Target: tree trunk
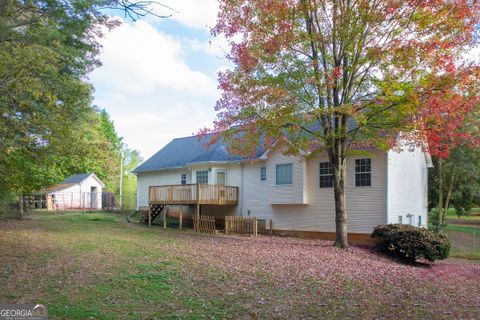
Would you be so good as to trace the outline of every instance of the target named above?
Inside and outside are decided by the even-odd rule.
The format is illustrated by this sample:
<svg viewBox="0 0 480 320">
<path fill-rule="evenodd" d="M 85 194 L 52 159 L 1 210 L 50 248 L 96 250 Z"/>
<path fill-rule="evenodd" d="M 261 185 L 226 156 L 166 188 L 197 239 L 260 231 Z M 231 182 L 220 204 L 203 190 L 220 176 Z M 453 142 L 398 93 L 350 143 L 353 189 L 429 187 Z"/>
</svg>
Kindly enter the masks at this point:
<svg viewBox="0 0 480 320">
<path fill-rule="evenodd" d="M 341 248 L 348 248 L 349 246 L 348 242 L 347 221 L 347 216 L 345 198 L 345 187 L 346 167 L 346 163 L 345 159 L 336 159 L 336 163 L 332 164 L 333 169 L 334 187 L 335 209 L 336 235 L 334 246 Z"/>
<path fill-rule="evenodd" d="M 455 175 L 453 173 L 452 176 L 450 180 L 450 183 L 448 187 L 448 190 L 445 202 L 445 207 L 444 205 L 445 211 L 444 218 L 443 216 L 442 220 L 445 221 L 448 213 L 449 205 L 452 191 L 453 187 L 454 179 Z"/>
<path fill-rule="evenodd" d="M 438 174 L 439 180 L 438 195 L 437 216 L 437 223 L 438 227 L 444 226 L 443 225 L 443 159 L 439 157 L 438 166 Z"/>
<path fill-rule="evenodd" d="M 24 204 L 24 198 L 23 193 L 19 195 L 19 208 L 18 217 L 16 218 L 21 219 L 23 218 Z"/>
</svg>

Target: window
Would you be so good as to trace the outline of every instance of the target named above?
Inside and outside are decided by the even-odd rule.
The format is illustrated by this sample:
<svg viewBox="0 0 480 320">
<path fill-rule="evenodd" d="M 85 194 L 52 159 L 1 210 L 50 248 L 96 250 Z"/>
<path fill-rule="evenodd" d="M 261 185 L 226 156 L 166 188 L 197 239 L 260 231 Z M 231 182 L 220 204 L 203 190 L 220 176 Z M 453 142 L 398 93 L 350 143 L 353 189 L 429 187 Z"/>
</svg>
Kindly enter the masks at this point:
<svg viewBox="0 0 480 320">
<path fill-rule="evenodd" d="M 200 171 L 196 171 L 196 180 L 197 184 L 208 184 L 208 170 L 204 170 Z"/>
<path fill-rule="evenodd" d="M 355 162 L 355 186 L 371 186 L 371 159 L 356 159 Z"/>
<path fill-rule="evenodd" d="M 399 224 L 403 224 L 403 216 L 398 216 L 398 222 Z"/>
<path fill-rule="evenodd" d="M 278 164 L 280 165 L 276 165 L 276 184 L 279 185 L 288 184 L 292 184 L 293 179 L 292 178 L 292 164 Z"/>
<path fill-rule="evenodd" d="M 265 179 L 266 181 L 266 167 L 261 167 L 260 170 L 260 180 L 264 181 Z"/>
<path fill-rule="evenodd" d="M 422 225 L 422 217 L 420 214 L 418 217 L 418 226 L 421 227 Z"/>
<path fill-rule="evenodd" d="M 186 174 L 181 174 L 181 184 L 184 185 L 186 184 Z"/>
<path fill-rule="evenodd" d="M 319 165 L 319 184 L 320 188 L 329 188 L 333 187 L 333 173 L 332 168 L 330 162 L 320 162 Z"/>
</svg>

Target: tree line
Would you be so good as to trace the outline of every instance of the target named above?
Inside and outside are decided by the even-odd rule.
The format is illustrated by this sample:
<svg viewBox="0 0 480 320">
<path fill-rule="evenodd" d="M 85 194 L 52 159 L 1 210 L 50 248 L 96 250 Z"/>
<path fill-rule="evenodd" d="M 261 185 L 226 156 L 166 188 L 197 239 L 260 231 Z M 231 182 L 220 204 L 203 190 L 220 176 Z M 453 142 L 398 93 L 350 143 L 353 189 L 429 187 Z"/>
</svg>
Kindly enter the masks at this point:
<svg viewBox="0 0 480 320">
<path fill-rule="evenodd" d="M 10 202 L 19 194 L 28 194 L 56 184 L 73 173 L 94 173 L 105 183 L 108 190 L 119 193 L 120 155 L 125 157 L 126 184 L 132 189 L 132 179 L 128 174 L 141 160 L 138 152 L 127 148 L 123 145 L 107 112 L 93 105 L 93 88 L 86 80 L 89 72 L 100 65 L 98 58 L 100 47 L 98 41 L 103 25 L 111 29 L 119 23 L 101 12 L 106 7 L 123 10 L 133 17 L 140 17 L 146 8 L 127 1 L 93 1 L 87 0 L 65 1 L 56 0 L 42 1 L 5 0 L 0 2 L 0 201 L 4 204 Z"/>
</svg>

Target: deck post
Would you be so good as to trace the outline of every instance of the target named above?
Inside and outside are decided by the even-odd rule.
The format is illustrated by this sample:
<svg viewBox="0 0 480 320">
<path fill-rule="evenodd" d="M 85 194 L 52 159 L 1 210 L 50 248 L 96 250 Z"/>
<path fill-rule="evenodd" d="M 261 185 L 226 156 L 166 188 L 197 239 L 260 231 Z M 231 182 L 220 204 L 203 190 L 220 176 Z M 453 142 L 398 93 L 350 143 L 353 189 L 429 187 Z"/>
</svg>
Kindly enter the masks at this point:
<svg viewBox="0 0 480 320">
<path fill-rule="evenodd" d="M 179 220 L 179 230 L 182 230 L 182 226 L 183 220 L 182 222 L 183 218 L 183 211 L 184 210 L 180 209 Z"/>
<path fill-rule="evenodd" d="M 270 228 L 270 236 L 274 235 L 273 234 L 273 221 L 274 220 L 270 219 L 270 224 L 269 222 Z"/>
<path fill-rule="evenodd" d="M 166 229 L 167 225 L 167 220 L 166 222 L 167 214 L 167 208 L 164 204 L 163 213 L 163 228 Z"/>
<path fill-rule="evenodd" d="M 151 205 L 149 205 L 148 216 L 148 225 L 151 226 Z"/>
</svg>

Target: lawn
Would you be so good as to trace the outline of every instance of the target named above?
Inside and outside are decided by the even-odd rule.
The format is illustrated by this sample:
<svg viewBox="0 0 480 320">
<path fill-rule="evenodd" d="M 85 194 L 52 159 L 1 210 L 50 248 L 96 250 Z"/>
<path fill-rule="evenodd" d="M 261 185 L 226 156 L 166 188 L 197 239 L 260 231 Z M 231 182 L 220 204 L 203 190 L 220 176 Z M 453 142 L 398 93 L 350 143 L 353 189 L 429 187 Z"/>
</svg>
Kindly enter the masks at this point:
<svg viewBox="0 0 480 320">
<path fill-rule="evenodd" d="M 347 251 L 333 248 L 330 242 L 262 236 L 257 238 L 201 235 L 188 231 L 169 230 L 126 223 L 123 216 L 109 213 L 70 213 L 64 214 L 40 213 L 27 220 L 0 220 L 0 303 L 42 303 L 48 305 L 50 319 L 221 319 L 225 318 L 268 319 L 333 319 L 344 318 L 367 319 L 380 318 L 451 319 L 455 318 L 474 319 L 480 316 L 480 263 L 454 259 L 422 266 L 403 265 L 365 248 L 353 247 Z"/>
</svg>

